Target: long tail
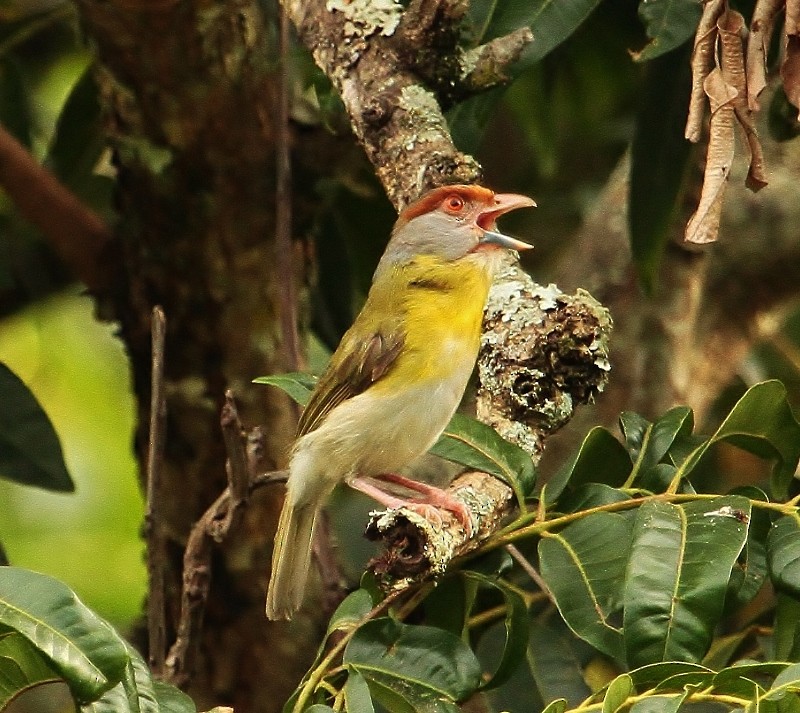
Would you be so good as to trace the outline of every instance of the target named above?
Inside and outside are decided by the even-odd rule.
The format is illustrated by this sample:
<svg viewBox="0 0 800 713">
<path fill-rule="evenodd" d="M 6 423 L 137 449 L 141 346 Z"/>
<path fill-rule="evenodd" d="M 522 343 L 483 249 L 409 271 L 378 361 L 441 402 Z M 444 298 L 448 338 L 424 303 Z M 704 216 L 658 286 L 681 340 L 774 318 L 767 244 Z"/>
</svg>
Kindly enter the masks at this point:
<svg viewBox="0 0 800 713">
<path fill-rule="evenodd" d="M 293 505 L 287 496 L 280 515 L 274 546 L 271 573 L 267 595 L 266 608 L 267 617 L 271 619 L 289 619 L 300 606 L 302 602 L 310 567 L 314 526 L 318 511 L 314 504 L 310 503 L 297 506 Z"/>
</svg>

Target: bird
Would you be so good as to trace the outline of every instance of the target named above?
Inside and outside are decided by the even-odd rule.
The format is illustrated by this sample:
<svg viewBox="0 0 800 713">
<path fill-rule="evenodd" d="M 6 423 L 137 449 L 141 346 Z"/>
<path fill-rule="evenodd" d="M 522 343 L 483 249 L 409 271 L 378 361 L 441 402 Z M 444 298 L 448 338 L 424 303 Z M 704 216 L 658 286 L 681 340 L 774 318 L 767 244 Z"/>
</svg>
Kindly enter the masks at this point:
<svg viewBox="0 0 800 713">
<path fill-rule="evenodd" d="M 531 198 L 519 194 L 498 193 L 478 184 L 441 186 L 428 191 L 401 211 L 374 274 L 364 306 L 342 338 L 313 391 L 299 421 L 296 438 L 289 457 L 287 487 L 275 538 L 265 611 L 269 619 L 289 619 L 302 605 L 310 566 L 313 535 L 319 513 L 336 486 L 344 482 L 388 507 L 407 506 L 428 517 L 436 507 L 451 510 L 468 533 L 472 527 L 467 506 L 438 488 L 402 477 L 398 471 L 426 452 L 439 438 L 459 405 L 478 356 L 483 312 L 492 280 L 503 263 L 503 252 L 525 250 L 533 246 L 498 232 L 496 219 L 509 211 L 537 205 Z M 406 500 L 381 488 L 379 482 L 401 485 L 416 493 Z"/>
</svg>

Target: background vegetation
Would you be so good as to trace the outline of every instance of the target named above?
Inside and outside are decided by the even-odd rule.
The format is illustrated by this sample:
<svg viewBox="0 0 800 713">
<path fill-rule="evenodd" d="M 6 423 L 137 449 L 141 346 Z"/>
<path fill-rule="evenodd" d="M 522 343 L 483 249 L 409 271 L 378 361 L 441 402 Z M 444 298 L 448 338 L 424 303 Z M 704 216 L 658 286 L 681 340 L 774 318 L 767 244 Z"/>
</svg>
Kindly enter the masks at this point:
<svg viewBox="0 0 800 713">
<path fill-rule="evenodd" d="M 525 266 L 542 284 L 587 288 L 612 311 L 611 382 L 595 404 L 548 442 L 538 481 L 555 484 L 531 493 L 530 513 L 488 542 L 482 558 L 459 564 L 441 587 L 420 586 L 406 600 L 381 600 L 369 579 L 351 595 L 328 623 L 332 608 L 311 606 L 293 625 L 267 624 L 263 619 L 263 593 L 279 493 L 268 487 L 254 497 L 226 545 L 214 550 L 211 590 L 189 690 L 202 711 L 226 703 L 239 711 L 277 710 L 309 669 L 295 703 L 371 711 L 372 700 L 391 710 L 450 710 L 463 699 L 475 710 L 675 709 L 694 700 L 735 708 L 795 711 L 799 648 L 797 485 L 793 477 L 800 440 L 790 406 L 798 406 L 800 203 L 796 199 L 797 169 L 793 4 L 706 3 L 727 33 L 739 11 L 752 31 L 753 20 L 780 13 L 767 43 L 768 88 L 760 97 L 761 112 L 733 118 L 758 122 L 768 183 L 756 196 L 743 186 L 751 163 L 746 136 L 722 143 L 736 151 L 722 206 L 719 244 L 697 249 L 681 241 L 689 218 L 702 200 L 708 138 L 722 135 L 704 107 L 705 137 L 695 146 L 683 139 L 691 92 L 692 45 L 703 8 L 696 2 L 407 2 L 424 33 L 415 65 L 390 36 L 371 35 L 363 22 L 348 65 L 345 43 L 316 67 L 310 53 L 341 28 L 342 11 L 324 3 L 286 3 L 298 31 L 282 47 L 279 8 L 273 2 L 26 2 L 0 4 L 0 359 L 40 401 L 59 436 L 75 493 L 68 493 L 57 451 L 45 447 L 40 432 L 22 455 L 47 451 L 55 456 L 45 470 L 20 472 L 12 434 L 24 432 L 14 378 L 6 378 L 1 404 L 0 538 L 11 568 L 0 597 L 0 665 L 18 667 L 1 689 L 0 705 L 47 680 L 68 680 L 72 697 L 89 710 L 191 710 L 173 688 L 153 684 L 143 661 L 90 610 L 115 624 L 152 661 L 140 620 L 146 581 L 141 537 L 144 462 L 150 397 L 150 308 L 164 304 L 169 326 L 165 358 L 168 410 L 162 522 L 166 555 L 167 644 L 176 638 L 184 544 L 192 524 L 225 487 L 225 449 L 218 429 L 225 388 L 234 388 L 247 427 L 267 428 L 265 470 L 282 465 L 297 410 L 280 392 L 249 385 L 254 376 L 285 371 L 317 370 L 357 311 L 395 215 L 416 190 L 465 174 L 496 188 L 531 194 L 541 206 L 529 215 L 508 216 L 507 228 L 537 245 Z M 431 89 L 448 121 L 441 136 L 475 159 L 448 152 L 441 165 L 420 142 L 407 152 L 414 169 L 386 159 L 396 116 L 372 128 L 336 92 L 354 77 L 357 97 L 366 98 L 373 51 L 392 51 L 389 73 Z M 472 94 L 446 88 L 460 53 L 515 32 L 522 51 L 507 67 L 508 84 Z M 50 621 L 34 604 L 72 615 L 91 634 L 85 641 L 59 617 L 76 648 L 57 652 L 8 615 L 13 605 Z M 368 553 L 342 536 L 350 587 L 356 587 Z M 643 603 L 671 590 L 683 609 L 642 611 Z M 317 642 L 327 634 L 345 658 L 314 661 Z M 26 579 L 32 569 L 68 584 L 90 608 L 84 611 L 55 580 Z M 513 542 L 534 568 L 534 581 L 503 547 Z M 402 660 L 376 671 L 374 663 L 391 646 Z M 404 660 L 408 651 L 437 649 L 442 659 Z M 301 349 L 293 349 L 286 314 L 294 315 Z M 660 544 L 645 537 L 648 522 L 666 537 Z M 675 569 L 650 570 L 674 555 Z M 190 677 L 162 676 L 187 687 Z M 58 179 L 55 189 L 37 167 Z"/>
</svg>

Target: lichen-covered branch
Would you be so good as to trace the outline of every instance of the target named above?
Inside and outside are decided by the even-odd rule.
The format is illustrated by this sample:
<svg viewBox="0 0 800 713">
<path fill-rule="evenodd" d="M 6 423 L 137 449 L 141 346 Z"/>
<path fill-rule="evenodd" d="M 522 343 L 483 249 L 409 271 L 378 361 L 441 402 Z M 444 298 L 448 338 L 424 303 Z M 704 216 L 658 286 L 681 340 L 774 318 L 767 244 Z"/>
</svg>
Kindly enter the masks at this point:
<svg viewBox="0 0 800 713">
<path fill-rule="evenodd" d="M 459 27 L 467 8 L 464 0 L 412 0 L 405 12 L 396 1 L 285 0 L 284 7 L 298 29 L 299 35 L 341 95 L 357 139 L 362 144 L 391 201 L 399 209 L 427 189 L 445 183 L 471 183 L 479 181 L 482 173 L 476 161 L 453 146 L 441 105 L 504 81 L 509 67 L 533 38 L 526 27 L 466 53 L 458 47 Z M 554 288 L 539 289 L 515 263 L 492 289 L 482 350 L 478 404 L 480 418 L 498 428 L 538 458 L 543 439 L 570 418 L 574 408 L 602 388 L 608 367 L 604 349 L 610 323 L 607 313 L 584 293 L 572 297 L 561 294 Z M 469 537 L 447 511 L 441 513 L 441 523 L 431 523 L 402 508 L 374 515 L 368 532 L 388 542 L 387 552 L 374 566 L 377 572 L 401 579 L 440 573 L 454 556 L 474 546 L 494 530 L 511 507 L 511 489 L 487 474 L 473 473 L 451 485 L 451 494 L 465 502 L 476 521 L 474 537 Z"/>
<path fill-rule="evenodd" d="M 495 428 L 503 437 L 525 449 L 538 463 L 545 439 L 570 420 L 578 406 L 589 402 L 605 387 L 609 369 L 608 355 L 611 319 L 607 310 L 582 289 L 569 296 L 554 286 L 540 287 L 514 264 L 509 264 L 493 285 L 487 306 L 478 365 L 477 417 Z M 472 516 L 474 533 L 468 535 L 451 512 L 441 511 L 441 523 L 431 523 L 405 507 L 373 514 L 366 534 L 384 540 L 388 549 L 371 564 L 375 573 L 395 587 L 414 580 L 442 574 L 451 560 L 474 549 L 495 530 L 515 506 L 512 488 L 486 473 L 471 472 L 454 480 L 447 491 L 466 505 Z"/>
<path fill-rule="evenodd" d="M 381 2 L 316 0 L 285 0 L 284 7 L 297 28 L 299 36 L 338 91 L 348 112 L 353 130 L 375 168 L 389 198 L 399 209 L 427 189 L 446 182 L 472 183 L 480 180 L 481 170 L 474 158 L 458 150 L 451 139 L 442 110 L 443 87 L 450 87 L 453 94 L 465 93 L 461 84 L 467 77 L 475 89 L 479 84 L 475 71 L 485 72 L 490 64 L 493 79 L 498 79 L 505 68 L 513 62 L 530 39 L 529 33 L 517 33 L 494 41 L 489 49 L 474 56 L 460 54 L 457 45 L 457 24 L 465 12 L 465 3 L 449 0 L 412 2 L 404 14 L 399 3 L 387 0 Z"/>
</svg>

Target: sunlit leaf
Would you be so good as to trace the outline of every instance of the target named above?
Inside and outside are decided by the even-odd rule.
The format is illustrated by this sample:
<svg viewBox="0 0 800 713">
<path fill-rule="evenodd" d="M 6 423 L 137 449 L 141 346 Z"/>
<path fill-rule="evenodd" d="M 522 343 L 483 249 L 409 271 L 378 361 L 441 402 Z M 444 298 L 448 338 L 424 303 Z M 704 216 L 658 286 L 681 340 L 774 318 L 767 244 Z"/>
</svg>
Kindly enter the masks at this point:
<svg viewBox="0 0 800 713">
<path fill-rule="evenodd" d="M 329 634 L 337 630 L 347 631 L 355 627 L 364 618 L 374 605 L 371 595 L 367 590 L 361 588 L 349 594 L 339 605 L 332 616 L 328 624 L 327 633 Z"/>
<path fill-rule="evenodd" d="M 346 710 L 350 713 L 374 713 L 374 707 L 367 682 L 361 674 L 356 670 L 350 670 L 347 681 L 345 685 L 345 696 Z"/>
<path fill-rule="evenodd" d="M 627 674 L 621 674 L 610 683 L 606 691 L 603 701 L 602 713 L 616 713 L 621 707 L 625 705 L 630 695 L 636 692 L 631 677 Z"/>
<path fill-rule="evenodd" d="M 726 496 L 710 500 L 701 500 L 681 506 L 657 501 L 646 502 L 637 513 L 625 586 L 624 635 L 628 664 L 638 666 L 661 661 L 698 661 L 705 655 L 722 612 L 725 594 L 732 568 L 745 543 L 750 512 L 750 500 L 735 496 Z"/>
<path fill-rule="evenodd" d="M 20 379 L 4 364 L 0 363 L 0 420 L 0 475 L 20 483 L 58 491 L 74 491 L 74 486 L 65 466 L 60 442 L 50 420 L 34 396 Z"/>
<path fill-rule="evenodd" d="M 129 660 L 127 646 L 111 626 L 86 607 L 66 585 L 48 576 L 15 567 L 1 567 L 0 572 L 0 623 L 12 628 L 24 636 L 45 656 L 64 679 L 79 701 L 92 701 L 121 680 Z"/>
<path fill-rule="evenodd" d="M 499 478 L 513 489 L 520 503 L 524 502 L 525 496 L 531 492 L 535 483 L 535 471 L 531 457 L 523 449 L 505 440 L 491 427 L 476 420 L 460 414 L 455 414 L 437 443 L 430 449 L 430 453 L 492 475 Z"/>
<path fill-rule="evenodd" d="M 631 534 L 631 518 L 611 513 L 598 513 L 572 524 L 559 533 L 546 536 L 539 543 L 541 573 L 552 593 L 562 617 L 574 632 L 604 653 L 618 660 L 623 659 L 623 641 L 621 628 L 612 622 L 611 615 L 620 608 L 623 582 Z"/>
</svg>

